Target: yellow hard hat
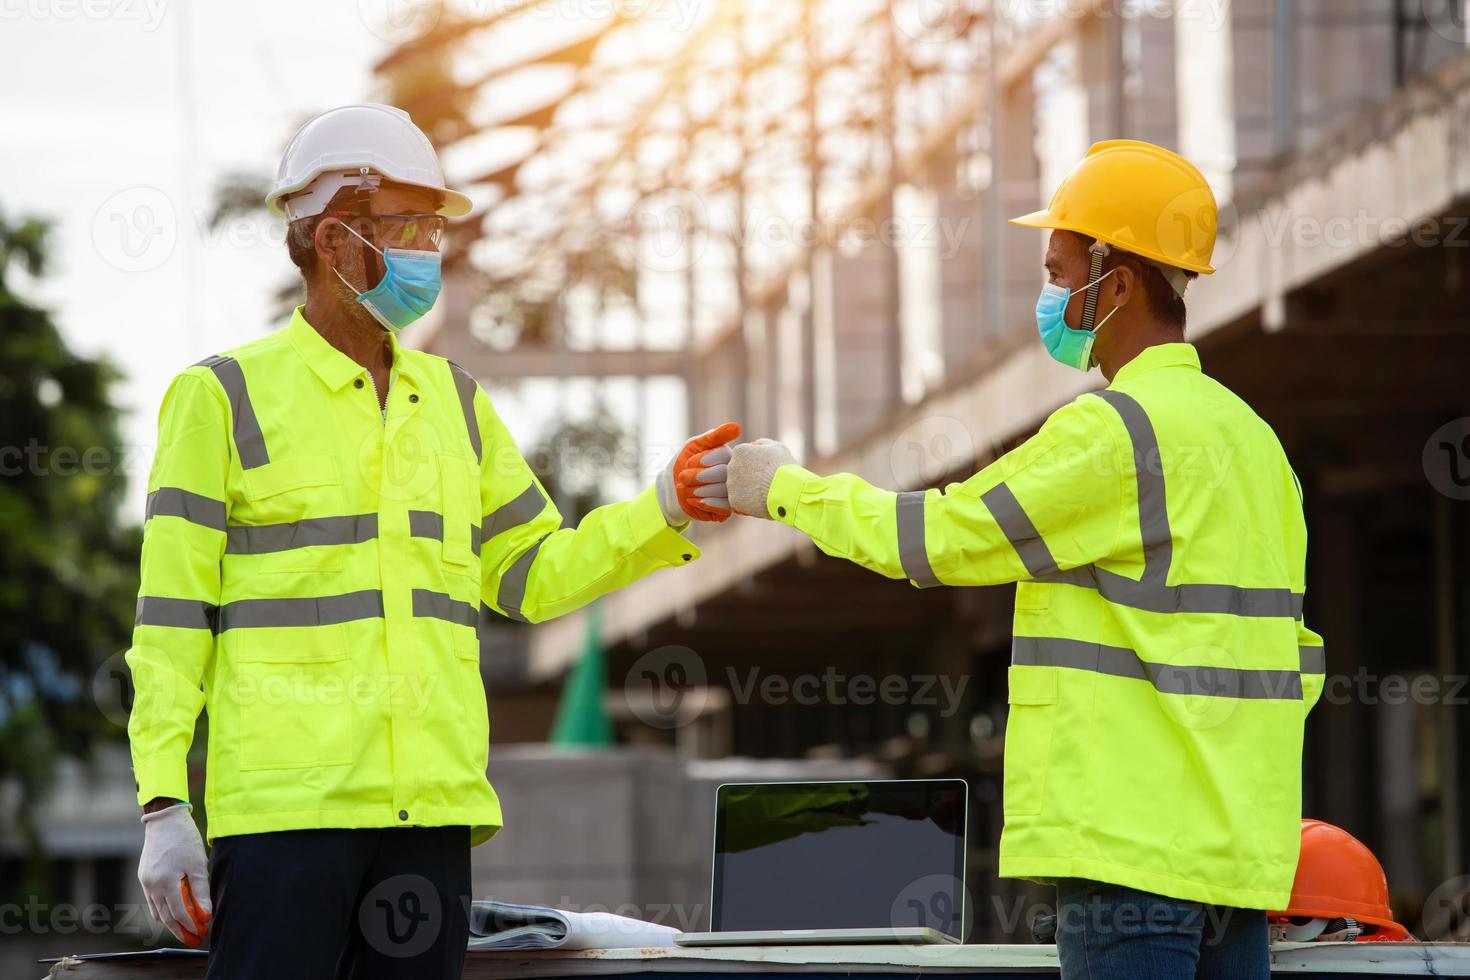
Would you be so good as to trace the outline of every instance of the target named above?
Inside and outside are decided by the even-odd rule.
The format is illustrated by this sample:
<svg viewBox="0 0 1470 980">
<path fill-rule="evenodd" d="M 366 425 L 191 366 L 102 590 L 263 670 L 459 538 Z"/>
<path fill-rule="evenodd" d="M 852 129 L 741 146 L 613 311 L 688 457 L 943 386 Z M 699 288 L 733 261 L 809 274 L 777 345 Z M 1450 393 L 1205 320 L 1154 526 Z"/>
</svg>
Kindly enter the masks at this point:
<svg viewBox="0 0 1470 980">
<path fill-rule="evenodd" d="M 1094 144 L 1084 158 L 1060 184 L 1046 209 L 1010 220 L 1014 224 L 1040 228 L 1061 229 L 1083 234 L 1117 248 L 1166 265 L 1204 274 L 1216 271 L 1210 263 L 1217 235 L 1218 211 L 1215 196 L 1200 170 L 1181 156 L 1154 144 L 1133 140 L 1111 140 Z"/>
</svg>

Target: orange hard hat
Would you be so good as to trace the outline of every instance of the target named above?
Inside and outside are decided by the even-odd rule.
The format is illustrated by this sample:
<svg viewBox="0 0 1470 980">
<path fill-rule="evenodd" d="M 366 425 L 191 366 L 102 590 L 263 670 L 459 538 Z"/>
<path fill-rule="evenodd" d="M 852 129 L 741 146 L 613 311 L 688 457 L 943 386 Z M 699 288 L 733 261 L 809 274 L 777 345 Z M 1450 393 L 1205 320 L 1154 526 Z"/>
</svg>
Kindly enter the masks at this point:
<svg viewBox="0 0 1470 980">
<path fill-rule="evenodd" d="M 1377 930 L 1362 939 L 1397 941 L 1412 939 L 1407 930 L 1394 921 L 1388 902 L 1388 888 L 1385 875 L 1379 862 L 1365 845 L 1343 829 L 1318 820 L 1304 819 L 1302 823 L 1301 850 L 1289 907 L 1269 914 L 1274 917 L 1353 918 L 1360 923 L 1376 926 Z"/>
</svg>

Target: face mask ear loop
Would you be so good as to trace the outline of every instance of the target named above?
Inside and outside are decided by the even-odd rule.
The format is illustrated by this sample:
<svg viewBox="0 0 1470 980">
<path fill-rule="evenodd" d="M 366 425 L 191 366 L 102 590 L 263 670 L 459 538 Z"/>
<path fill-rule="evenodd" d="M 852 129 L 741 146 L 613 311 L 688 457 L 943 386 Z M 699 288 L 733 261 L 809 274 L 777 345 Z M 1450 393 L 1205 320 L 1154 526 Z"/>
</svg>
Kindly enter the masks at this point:
<svg viewBox="0 0 1470 980">
<path fill-rule="evenodd" d="M 373 243 L 369 241 L 362 236 L 346 222 L 342 222 L 342 226 L 353 235 L 357 237 L 366 245 L 380 255 L 384 254 Z M 347 281 L 337 268 L 333 265 L 332 270 L 345 285 L 354 292 L 355 295 L 360 295 L 373 287 L 370 286 L 364 289 L 360 290 Z M 380 282 L 382 277 L 379 277 Z"/>
<path fill-rule="evenodd" d="M 1101 277 L 1102 264 L 1111 249 L 1105 243 L 1095 242 L 1089 248 L 1090 256 L 1089 285 L 1085 292 L 1081 329 L 1089 332 L 1093 330 L 1097 304 L 1097 286 Z"/>
</svg>

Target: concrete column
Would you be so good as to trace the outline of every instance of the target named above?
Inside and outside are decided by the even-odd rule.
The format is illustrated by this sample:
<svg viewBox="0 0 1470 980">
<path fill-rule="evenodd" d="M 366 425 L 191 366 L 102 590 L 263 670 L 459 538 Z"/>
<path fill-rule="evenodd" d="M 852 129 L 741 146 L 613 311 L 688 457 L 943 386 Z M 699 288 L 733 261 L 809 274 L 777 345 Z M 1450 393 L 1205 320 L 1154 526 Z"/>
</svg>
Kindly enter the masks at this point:
<svg viewBox="0 0 1470 980">
<path fill-rule="evenodd" d="M 837 252 L 832 255 L 832 325 L 834 329 L 832 360 L 835 385 L 835 427 L 838 447 L 875 425 L 887 413 L 890 364 L 889 298 L 887 294 L 889 249 L 878 243 L 847 254 Z"/>
<path fill-rule="evenodd" d="M 1179 131 L 1177 102 L 1175 26 L 1172 19 L 1144 13 L 1129 26 L 1136 32 L 1138 41 L 1137 92 L 1128 102 L 1126 125 L 1128 135 L 1170 148 L 1178 148 Z"/>
<path fill-rule="evenodd" d="M 1244 114 L 1260 112 L 1263 105 L 1269 105 L 1269 90 L 1260 80 L 1269 78 L 1270 48 L 1265 35 L 1265 13 L 1269 0 L 1180 0 L 1175 18 L 1178 138 L 1178 151 L 1199 166 L 1218 194 L 1232 197 L 1238 141 L 1240 157 L 1269 153 L 1270 127 Z M 1247 143 L 1247 135 L 1258 132 L 1261 143 Z M 1242 118 L 1237 120 L 1235 106 L 1242 108 Z"/>
<path fill-rule="evenodd" d="M 1123 137 L 1126 127 L 1123 85 L 1125 70 L 1123 46 L 1124 18 L 1114 3 L 1102 15 L 1081 20 L 1078 41 L 1081 81 L 1086 96 L 1089 131 L 1092 142 Z"/>
<path fill-rule="evenodd" d="M 983 327 L 990 338 L 1006 336 L 1017 330 L 1034 329 L 1034 309 L 1038 291 L 1044 280 L 1042 268 L 1046 236 L 1033 229 L 1010 225 L 1007 219 L 1032 211 L 1048 200 L 1054 188 L 1040 188 L 1040 168 L 1036 153 L 1036 99 L 1030 76 L 1001 92 L 995 115 L 999 123 L 994 158 L 999 207 L 990 210 L 992 224 L 985 239 L 997 250 L 990 263 L 985 289 L 998 291 L 991 307 L 995 319 Z"/>
</svg>

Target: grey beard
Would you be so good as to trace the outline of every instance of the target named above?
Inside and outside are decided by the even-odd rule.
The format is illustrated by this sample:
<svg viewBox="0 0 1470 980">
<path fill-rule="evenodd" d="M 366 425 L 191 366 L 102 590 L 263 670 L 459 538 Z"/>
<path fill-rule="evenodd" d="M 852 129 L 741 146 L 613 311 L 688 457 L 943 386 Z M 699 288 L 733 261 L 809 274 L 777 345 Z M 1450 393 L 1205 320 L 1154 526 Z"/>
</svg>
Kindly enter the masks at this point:
<svg viewBox="0 0 1470 980">
<path fill-rule="evenodd" d="M 380 331 L 384 329 L 382 325 L 365 306 L 357 301 L 358 293 L 334 275 L 328 284 L 339 307 L 350 321 L 368 331 Z"/>
</svg>

